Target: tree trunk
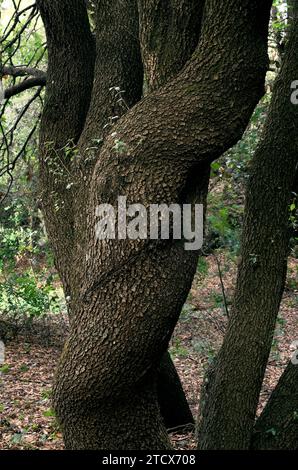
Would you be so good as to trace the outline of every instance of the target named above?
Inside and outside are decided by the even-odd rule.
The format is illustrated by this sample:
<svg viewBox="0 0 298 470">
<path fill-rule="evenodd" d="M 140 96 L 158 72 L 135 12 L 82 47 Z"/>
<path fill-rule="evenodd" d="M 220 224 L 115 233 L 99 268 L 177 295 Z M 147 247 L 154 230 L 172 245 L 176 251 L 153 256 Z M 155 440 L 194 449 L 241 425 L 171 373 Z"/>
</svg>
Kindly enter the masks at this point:
<svg viewBox="0 0 298 470">
<path fill-rule="evenodd" d="M 249 449 L 261 387 L 271 346 L 277 316 L 285 284 L 289 246 L 289 205 L 291 201 L 297 160 L 298 107 L 291 103 L 291 84 L 294 77 L 298 76 L 298 28 L 296 23 L 284 60 L 281 72 L 276 82 L 263 138 L 252 160 L 250 177 L 247 188 L 244 225 L 243 229 L 241 257 L 233 306 L 227 332 L 221 349 L 214 365 L 207 376 L 199 435 L 199 448 L 204 449 Z"/>
<path fill-rule="evenodd" d="M 256 450 L 298 450 L 298 368 L 297 364 L 289 363 L 285 371 L 282 375 L 275 389 L 271 395 L 268 402 L 256 423 L 252 443 L 252 448 Z"/>
<path fill-rule="evenodd" d="M 66 447 L 73 449 L 166 449 L 171 446 L 160 414 L 157 397 L 157 370 L 189 291 L 197 265 L 198 251 L 185 251 L 184 240 L 153 241 L 141 240 L 95 240 L 95 207 L 104 202 L 116 206 L 119 194 L 127 197 L 127 203 L 160 204 L 205 202 L 209 178 L 210 163 L 240 138 L 264 89 L 264 78 L 268 63 L 267 52 L 268 22 L 271 2 L 267 0 L 233 0 L 227 3 L 207 0 L 201 38 L 190 60 L 179 74 L 163 86 L 150 93 L 123 116 L 108 135 L 102 132 L 102 109 L 101 92 L 106 93 L 107 80 L 100 73 L 100 63 L 96 62 L 90 109 L 71 167 L 76 176 L 68 200 L 73 210 L 73 252 L 69 258 L 72 275 L 71 298 L 72 320 L 70 334 L 60 361 L 53 393 L 54 406 L 63 431 Z M 126 2 L 98 2 L 103 13 L 114 7 L 133 6 L 133 2 Z M 116 33 L 112 14 L 106 26 L 106 36 Z M 98 42 L 107 38 L 97 26 L 97 55 L 103 54 Z M 88 157 L 91 139 L 98 141 L 101 136 L 105 139 Z M 65 247 L 52 229 L 50 236 L 61 252 Z M 47 224 L 52 225 L 54 216 L 48 211 Z M 116 139 L 122 143 L 122 152 L 117 152 Z M 74 14 L 78 22 L 80 18 L 73 9 L 69 16 Z M 116 34 L 116 46 L 123 47 Z M 143 0 L 144 7 L 153 3 Z M 108 48 L 111 53 L 118 47 Z M 71 4 L 84 4 L 77 0 Z M 56 189 L 61 194 L 59 184 Z"/>
<path fill-rule="evenodd" d="M 73 183 L 72 168 L 74 155 L 73 150 L 83 130 L 91 98 L 94 72 L 95 46 L 89 27 L 87 12 L 84 1 L 78 1 L 65 0 L 64 2 L 36 1 L 42 16 L 46 31 L 49 57 L 47 76 L 46 98 L 41 122 L 40 135 L 40 197 L 46 225 L 47 233 L 53 249 L 56 266 L 62 280 L 66 297 L 74 294 L 73 286 L 75 277 L 71 259 L 74 251 L 75 242 L 74 237 L 74 218 L 73 195 L 72 190 L 66 189 Z"/>
<path fill-rule="evenodd" d="M 140 20 L 140 39 L 145 76 L 145 92 L 149 93 L 157 89 L 176 76 L 189 59 L 196 48 L 200 37 L 205 0 L 173 0 L 166 2 L 162 0 L 138 0 Z"/>
<path fill-rule="evenodd" d="M 204 2 L 200 0 L 192 0 L 188 1 L 174 0 L 167 2 L 160 0 L 138 0 L 140 23 L 140 29 L 139 33 L 145 77 L 144 90 L 145 94 L 151 93 L 167 83 L 180 72 L 190 58 L 198 43 L 201 30 Z M 161 412 L 167 429 L 194 423 L 194 419 L 183 390 L 181 382 L 170 355 L 166 353 L 163 357 L 158 371 L 157 386 L 158 399 Z M 208 185 L 206 180 L 205 190 L 207 195 Z M 206 196 L 202 196 L 206 207 Z"/>
</svg>

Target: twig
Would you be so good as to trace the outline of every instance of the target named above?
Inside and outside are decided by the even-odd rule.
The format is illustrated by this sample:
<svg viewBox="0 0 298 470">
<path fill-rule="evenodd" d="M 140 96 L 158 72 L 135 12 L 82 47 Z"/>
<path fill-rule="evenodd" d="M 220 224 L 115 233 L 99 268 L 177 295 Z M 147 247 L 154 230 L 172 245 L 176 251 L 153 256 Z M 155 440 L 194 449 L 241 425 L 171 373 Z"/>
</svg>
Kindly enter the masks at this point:
<svg viewBox="0 0 298 470">
<path fill-rule="evenodd" d="M 169 433 L 173 433 L 179 431 L 187 431 L 191 432 L 194 431 L 195 427 L 194 423 L 186 423 L 188 424 L 181 425 L 171 428 L 167 429 L 168 434 Z"/>
<path fill-rule="evenodd" d="M 220 262 L 216 254 L 214 254 L 214 258 L 215 258 L 217 264 L 218 270 L 221 286 L 223 298 L 225 310 L 227 317 L 228 319 L 229 317 L 229 312 L 228 308 L 227 301 L 224 284 L 223 281 L 222 273 L 221 269 Z"/>
</svg>

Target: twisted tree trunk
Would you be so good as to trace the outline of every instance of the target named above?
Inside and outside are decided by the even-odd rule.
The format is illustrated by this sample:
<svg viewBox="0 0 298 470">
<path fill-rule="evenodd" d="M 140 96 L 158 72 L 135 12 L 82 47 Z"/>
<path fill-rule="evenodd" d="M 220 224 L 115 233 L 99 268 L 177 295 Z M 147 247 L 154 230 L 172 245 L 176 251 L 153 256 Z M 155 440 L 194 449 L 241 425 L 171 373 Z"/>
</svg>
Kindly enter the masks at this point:
<svg viewBox="0 0 298 470">
<path fill-rule="evenodd" d="M 58 270 L 64 282 L 66 295 L 72 299 L 68 309 L 71 320 L 73 310 L 78 306 L 77 290 L 80 280 L 77 270 L 66 267 L 76 275 L 70 282 L 64 273 L 65 256 L 68 260 L 70 251 L 76 260 L 80 257 L 84 258 L 85 212 L 91 175 L 94 162 L 92 154 L 99 149 L 106 124 L 109 132 L 112 126 L 114 117 L 122 115 L 142 97 L 143 67 L 138 39 L 138 16 L 135 2 L 98 5 L 97 12 L 97 53 L 95 65 L 95 84 L 88 115 L 83 134 L 76 150 L 77 137 L 72 139 L 68 136 L 76 135 L 71 132 L 63 134 L 61 142 L 53 141 L 43 149 L 47 160 L 51 158 L 50 166 L 55 172 L 42 171 L 41 175 L 45 178 L 52 174 L 52 178 L 60 177 L 63 187 L 63 200 L 59 201 L 60 192 L 46 192 L 50 185 L 43 185 L 44 210 L 48 213 L 48 226 L 51 241 L 58 235 L 56 230 L 57 212 L 63 221 L 60 225 L 61 232 L 59 246 L 53 245 L 59 252 L 56 257 Z M 162 412 L 166 427 L 169 428 L 194 422 L 178 375 L 169 355 L 165 355 L 162 365 L 162 376 L 164 386 L 159 378 L 159 390 Z M 67 38 L 61 38 L 65 17 L 61 16 L 61 11 L 52 4 L 48 6 L 42 4 L 41 9 L 48 34 L 48 42 L 53 38 L 52 47 L 57 55 L 57 39 L 67 47 Z M 77 167 L 75 173 L 70 167 L 68 176 L 64 174 L 62 163 L 67 152 L 69 158 L 66 158 L 68 167 L 74 152 L 78 155 L 80 150 L 84 155 L 83 169 Z M 44 112 L 42 131 L 42 141 L 47 143 L 51 136 L 57 136 L 49 124 L 48 110 L 52 112 L 50 98 Z M 193 51 L 193 38 L 191 42 L 184 41 L 181 46 L 181 60 L 175 59 L 176 71 L 182 67 Z M 197 15 L 192 22 L 192 27 L 190 31 L 188 22 L 180 18 L 180 23 L 186 34 L 197 37 L 199 33 L 201 16 Z M 93 75 L 93 67 L 92 49 L 84 51 L 86 64 L 81 65 L 88 74 L 88 81 Z M 71 74 L 72 79 L 78 88 L 84 86 L 86 95 L 83 99 L 88 107 L 90 91 L 84 82 L 85 74 L 78 80 Z M 59 84 L 65 93 L 77 95 L 78 90 L 75 91 L 59 79 Z M 119 103 L 112 88 L 124 89 L 123 101 Z M 69 78 L 68 65 L 59 63 L 61 76 Z M 163 67 L 171 67 L 174 57 L 168 56 L 163 63 Z M 73 200 L 80 185 L 81 197 L 73 208 Z M 53 60 L 53 67 L 49 65 L 49 77 L 56 72 L 57 62 Z M 69 54 L 73 54 L 73 48 L 77 47 L 71 36 L 71 41 Z M 177 31 L 174 24 L 171 31 L 171 39 Z M 167 406 L 166 396 L 169 392 L 172 398 Z M 69 241 L 74 235 L 75 239 L 72 249 Z M 87 43 L 87 48 L 93 46 L 94 39 L 90 38 L 91 45 Z M 61 255 L 62 243 L 67 245 L 62 248 L 66 256 Z M 65 16 L 71 15 L 66 5 Z M 69 228 L 63 223 L 69 219 Z M 65 189 L 70 182 L 73 188 Z M 73 184 L 73 180 L 79 180 L 78 184 Z M 50 86 L 47 94 L 52 93 Z M 168 18 L 164 17 L 162 21 L 166 22 Z M 65 112 L 61 102 L 61 110 Z M 48 19 L 51 11 L 51 21 Z M 80 42 L 82 38 L 75 37 Z M 180 50 L 177 44 L 176 52 Z M 166 72 L 163 76 L 166 82 Z M 56 110 L 60 114 L 60 107 Z M 91 150 L 86 151 L 89 145 Z M 56 153 L 59 148 L 59 157 Z M 52 161 L 58 159 L 57 163 Z"/>
</svg>

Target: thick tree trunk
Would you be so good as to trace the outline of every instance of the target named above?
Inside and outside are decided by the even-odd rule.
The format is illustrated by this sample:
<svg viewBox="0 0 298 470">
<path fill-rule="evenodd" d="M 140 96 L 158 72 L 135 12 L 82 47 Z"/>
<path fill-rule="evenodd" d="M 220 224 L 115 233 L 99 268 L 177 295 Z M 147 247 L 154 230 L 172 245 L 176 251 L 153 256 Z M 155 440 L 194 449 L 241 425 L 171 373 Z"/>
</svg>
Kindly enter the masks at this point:
<svg viewBox="0 0 298 470">
<path fill-rule="evenodd" d="M 80 184 L 73 184 L 73 188 L 64 192 L 63 198 L 65 207 L 65 196 L 68 200 L 67 209 L 69 211 L 78 186 L 80 186 L 81 197 L 76 205 L 72 208 L 75 230 L 72 227 L 72 222 L 67 232 L 64 223 L 62 238 L 67 234 L 67 242 L 75 235 L 73 254 L 73 258 L 85 257 L 85 247 L 84 242 L 86 219 L 85 211 L 94 160 L 92 156 L 98 149 L 105 134 L 111 130 L 116 114 L 120 117 L 141 98 L 143 81 L 143 69 L 138 38 L 138 16 L 136 8 L 136 2 L 131 0 L 127 3 L 119 2 L 100 3 L 96 9 L 97 29 L 97 53 L 95 65 L 95 80 L 90 108 L 83 136 L 75 150 L 81 164 L 83 159 L 80 155 L 84 155 L 83 168 L 79 167 L 71 177 L 79 180 Z M 168 360 L 162 364 L 162 377 L 165 382 L 163 387 L 160 378 L 158 392 L 161 397 L 165 423 L 167 427 L 171 427 L 194 422 L 178 376 L 174 369 L 172 361 L 168 355 Z M 77 288 L 80 284 L 80 278 L 76 270 L 74 279 L 70 282 L 58 264 L 58 268 L 62 278 L 67 284 L 66 295 L 71 297 L 69 312 L 71 319 L 73 310 L 78 307 Z M 48 31 L 49 41 L 52 35 L 56 39 L 55 28 L 61 27 L 59 20 L 54 28 L 52 22 L 59 15 L 59 11 L 52 3 L 49 8 L 53 8 L 52 20 L 49 25 L 48 19 L 49 13 L 44 4 L 41 11 Z M 182 67 L 191 54 L 193 47 L 193 37 L 190 46 L 184 41 L 180 61 L 176 60 L 176 67 Z M 56 222 L 53 216 L 53 205 L 49 206 L 47 219 L 50 235 L 56 230 Z M 63 249 L 68 259 L 71 249 L 70 245 L 65 247 L 60 243 L 59 260 L 65 264 L 65 257 L 60 256 Z M 48 128 L 47 108 L 44 114 L 44 123 L 41 128 L 50 133 L 52 137 L 56 137 L 56 132 Z M 188 23 L 185 24 L 185 33 L 190 39 L 192 34 L 198 37 L 200 18 L 197 14 L 196 19 L 198 26 L 197 31 L 188 31 Z M 77 138 L 72 142 L 68 141 L 69 135 L 65 133 L 63 137 L 70 153 Z M 165 394 L 169 389 L 171 383 L 171 404 L 167 410 L 165 399 Z M 120 95 L 116 96 L 115 87 L 123 90 L 123 101 L 118 102 Z M 174 58 L 170 57 L 163 63 L 169 67 Z M 59 159 L 65 160 L 65 153 L 60 151 Z M 91 78 L 93 73 L 89 68 L 85 71 Z M 51 201 L 44 197 L 46 209 Z M 52 142 L 51 150 L 57 147 L 57 142 Z M 68 93 L 72 92 L 67 83 L 65 87 Z M 76 85 L 79 89 L 82 85 L 77 79 Z M 178 33 L 173 24 L 172 33 Z M 49 172 L 41 171 L 46 178 Z M 175 394 L 177 398 L 177 403 L 174 407 Z M 85 59 L 92 58 L 90 52 Z M 89 94 L 85 104 L 88 105 Z M 85 162 L 86 158 L 88 162 L 87 169 Z M 166 367 L 169 367 L 167 378 Z M 52 72 L 51 65 L 48 73 Z M 103 130 L 107 124 L 107 131 Z M 52 48 L 57 47 L 55 42 Z M 42 136 L 42 140 L 48 140 Z M 69 220 L 72 215 L 68 214 Z"/>
<path fill-rule="evenodd" d="M 170 243 L 146 245 L 139 254 L 134 251 L 131 260 L 122 263 L 96 280 L 83 295 L 85 299 L 84 309 L 74 320 L 70 337 L 63 354 L 54 391 L 55 408 L 61 421 L 65 443 L 68 448 L 117 449 L 165 449 L 170 447 L 163 421 L 159 411 L 157 388 L 157 369 L 162 356 L 167 349 L 168 343 L 179 314 L 188 293 L 197 264 L 197 252 L 185 252 L 183 243 Z M 105 250 L 98 260 L 105 260 Z M 108 256 L 112 258 L 115 248 L 110 247 L 112 251 Z M 87 425 L 92 421 L 92 429 Z M 208 182 L 209 170 L 205 180 Z M 130 242 L 123 247 L 129 247 Z"/>
<path fill-rule="evenodd" d="M 263 138 L 252 160 L 251 173 L 247 191 L 241 257 L 233 306 L 226 336 L 222 347 L 214 365 L 207 376 L 199 435 L 199 448 L 204 449 L 249 449 L 256 413 L 260 391 L 272 342 L 273 334 L 285 283 L 289 245 L 289 210 L 298 159 L 297 154 L 298 108 L 291 103 L 291 84 L 294 77 L 298 76 L 298 29 L 296 25 L 286 53 L 280 75 L 276 81 L 268 118 Z"/>
<path fill-rule="evenodd" d="M 98 132 L 94 135 L 90 130 L 93 120 L 87 117 L 85 129 L 80 139 L 80 150 L 75 166 L 81 176 L 75 181 L 77 185 L 72 194 L 80 210 L 74 209 L 74 235 L 76 255 L 72 257 L 73 283 L 73 316 L 70 335 L 61 358 L 53 393 L 54 405 L 63 431 L 66 447 L 73 449 L 169 449 L 168 437 L 159 411 L 157 397 L 157 370 L 190 287 L 197 266 L 198 252 L 184 250 L 184 241 L 167 241 L 123 240 L 95 241 L 95 208 L 103 202 L 116 205 L 118 195 L 125 195 L 128 203 L 140 203 L 147 207 L 151 203 L 166 203 L 205 202 L 208 183 L 210 163 L 240 138 L 255 106 L 264 90 L 264 78 L 267 67 L 267 31 L 271 1 L 234 0 L 219 3 L 214 0 L 207 0 L 201 39 L 188 64 L 174 79 L 152 93 L 126 113 L 114 127 L 89 162 L 85 162 L 84 139 L 98 138 Z M 100 100 L 98 84 L 95 77 L 91 102 Z M 115 136 L 122 144 L 123 151 L 118 153 L 115 147 Z M 92 174 L 90 187 L 80 181 Z M 95 104 L 91 104 L 90 115 L 100 111 Z M 112 2 L 100 2 L 102 8 L 110 8 Z"/>
</svg>

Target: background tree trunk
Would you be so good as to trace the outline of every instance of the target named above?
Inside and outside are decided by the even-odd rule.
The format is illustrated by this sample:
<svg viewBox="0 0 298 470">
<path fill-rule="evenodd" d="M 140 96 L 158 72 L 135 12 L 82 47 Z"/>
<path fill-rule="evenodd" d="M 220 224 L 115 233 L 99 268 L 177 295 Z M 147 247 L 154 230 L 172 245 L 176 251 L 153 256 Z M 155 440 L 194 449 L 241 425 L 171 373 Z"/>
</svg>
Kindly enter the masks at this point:
<svg viewBox="0 0 298 470">
<path fill-rule="evenodd" d="M 252 448 L 258 450 L 287 450 L 298 450 L 298 422 L 297 418 L 298 402 L 298 366 L 290 362 L 281 377 L 276 387 L 270 397 L 260 417 L 258 418 L 254 428 L 254 432 L 252 442 Z M 298 15 L 298 0 L 291 0 L 288 4 L 290 21 L 293 25 L 293 27 L 297 27 Z M 296 169 L 293 191 L 297 194 L 298 190 L 298 169 Z"/>
</svg>

